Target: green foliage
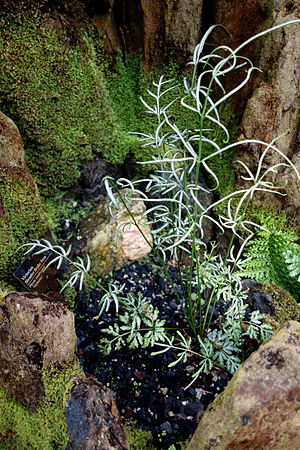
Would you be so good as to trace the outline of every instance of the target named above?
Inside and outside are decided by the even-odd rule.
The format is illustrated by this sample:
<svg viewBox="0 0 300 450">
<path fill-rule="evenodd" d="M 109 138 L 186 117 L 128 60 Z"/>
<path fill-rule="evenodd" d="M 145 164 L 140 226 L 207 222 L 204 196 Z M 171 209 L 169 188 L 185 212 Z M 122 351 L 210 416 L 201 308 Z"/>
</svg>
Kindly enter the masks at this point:
<svg viewBox="0 0 300 450">
<path fill-rule="evenodd" d="M 155 450 L 156 448 L 153 443 L 153 439 L 152 435 L 150 431 L 144 431 L 139 429 L 137 425 L 131 422 L 127 422 L 125 427 L 125 431 L 128 441 L 130 450 Z"/>
<path fill-rule="evenodd" d="M 258 229 L 255 236 L 249 243 L 247 247 L 246 256 L 249 260 L 242 271 L 243 275 L 265 283 L 275 283 L 288 291 L 297 298 L 300 294 L 300 282 L 297 278 L 299 263 L 299 245 L 294 243 L 298 238 L 294 231 L 287 226 L 287 217 L 282 213 L 277 215 L 273 212 L 265 208 L 258 212 L 254 213 L 259 221 L 263 229 Z"/>
<path fill-rule="evenodd" d="M 300 246 L 296 244 L 292 244 L 283 254 L 289 275 L 289 276 L 297 282 L 300 283 Z"/>
<path fill-rule="evenodd" d="M 181 361 L 186 362 L 190 355 L 195 355 L 199 358 L 198 370 L 191 376 L 195 379 L 203 372 L 207 372 L 211 371 L 213 367 L 220 367 L 233 374 L 241 362 L 243 352 L 244 336 L 248 335 L 252 339 L 262 342 L 271 336 L 273 331 L 272 326 L 264 322 L 263 316 L 257 311 L 252 312 L 249 318 L 247 317 L 246 310 L 247 306 L 242 302 L 246 295 L 241 289 L 241 282 L 239 276 L 235 274 L 224 277 L 224 270 L 220 272 L 219 280 L 223 282 L 217 286 L 216 290 L 212 289 L 209 301 L 203 302 L 205 311 L 204 315 L 206 319 L 214 295 L 213 308 L 222 299 L 225 303 L 226 312 L 219 316 L 217 328 L 211 329 L 211 319 L 206 324 L 205 333 L 197 334 L 197 346 L 191 337 L 186 337 L 182 332 L 178 331 L 176 336 L 164 336 L 164 342 L 160 341 L 155 343 L 164 349 L 155 352 L 152 354 L 159 354 L 167 351 L 172 350 L 176 353 L 176 357 L 169 367 L 173 366 L 177 364 Z M 216 267 L 220 267 L 220 265 L 216 266 L 214 259 L 211 259 L 204 264 L 205 279 L 202 286 L 210 287 L 210 283 L 215 279 Z M 218 285 L 218 279 L 215 284 Z"/>
<path fill-rule="evenodd" d="M 221 198 L 226 196 L 234 191 L 236 187 L 235 184 L 235 175 L 234 168 L 235 154 L 233 150 L 214 156 L 210 161 L 210 166 L 211 168 L 217 176 L 219 183 L 216 191 Z M 239 130 L 236 116 L 235 115 L 230 104 L 224 104 L 220 110 L 220 115 L 229 133 L 228 140 L 228 144 L 235 142 Z M 208 124 L 210 130 L 207 135 L 212 140 L 219 144 L 227 140 L 224 132 L 213 123 L 210 124 Z M 211 148 L 206 144 L 204 142 L 203 151 L 204 155 L 208 156 L 211 152 Z M 214 185 L 214 179 L 208 176 L 208 183 L 212 188 Z"/>
<path fill-rule="evenodd" d="M 103 74 L 104 68 L 103 59 L 95 47 L 93 41 L 93 31 L 83 22 L 75 37 L 68 34 L 68 28 L 47 26 L 37 7 L 23 10 L 22 2 L 16 12 L 0 14 L 0 108 L 17 123 L 25 143 L 29 167 L 38 179 L 39 186 L 44 194 L 52 195 L 59 190 L 69 187 L 79 175 L 82 163 L 99 154 L 105 154 L 110 161 L 122 163 L 131 149 L 131 141 L 121 130 L 115 113 L 111 105 Z"/>
<path fill-rule="evenodd" d="M 108 328 L 101 331 L 115 337 L 110 340 L 105 338 L 100 341 L 105 354 L 111 353 L 112 349 L 117 350 L 124 346 L 131 348 L 136 348 L 153 347 L 157 341 L 164 341 L 166 338 L 165 327 L 165 320 L 159 319 L 159 310 L 150 303 L 148 299 L 144 298 L 141 294 L 135 297 L 128 293 L 127 296 L 122 298 L 122 311 L 116 314 L 121 324 L 116 323 Z"/>
<path fill-rule="evenodd" d="M 9 450 L 30 449 L 42 450 L 65 449 L 68 437 L 65 416 L 65 395 L 72 376 L 83 376 L 82 371 L 77 362 L 72 366 L 58 369 L 51 367 L 44 371 L 43 376 L 45 387 L 45 397 L 35 413 L 30 412 L 24 407 L 13 399 L 8 398 L 3 390 L 0 390 L 0 448 Z"/>
<path fill-rule="evenodd" d="M 42 199 L 43 210 L 47 220 L 48 225 L 51 230 L 55 240 L 58 241 L 59 239 L 57 235 L 57 231 L 62 231 L 67 221 L 71 221 L 75 226 L 74 233 L 70 233 L 69 237 L 78 237 L 76 227 L 82 219 L 90 214 L 93 208 L 93 204 L 91 203 L 82 205 L 76 201 L 68 199 L 64 199 L 63 196 L 64 194 L 61 193 L 49 198 Z"/>
<path fill-rule="evenodd" d="M 169 336 L 162 333 L 162 342 L 155 342 L 164 348 L 160 353 L 171 349 L 178 350 L 178 358 L 170 365 L 187 360 L 190 353 L 200 357 L 199 369 L 194 376 L 211 369 L 215 363 L 233 373 L 239 365 L 243 333 L 242 324 L 246 319 L 242 288 L 237 270 L 242 271 L 241 253 L 253 235 L 253 228 L 261 228 L 259 224 L 249 219 L 247 212 L 256 192 L 281 193 L 281 188 L 272 183 L 272 175 L 281 167 L 291 167 L 299 179 L 299 173 L 291 161 L 275 144 L 278 138 L 269 143 L 260 142 L 262 149 L 257 166 L 253 172 L 243 161 L 237 161 L 243 168 L 246 174 L 244 178 L 248 183 L 232 191 L 233 179 L 228 185 L 220 180 L 220 166 L 226 161 L 230 164 L 235 148 L 241 145 L 255 143 L 255 138 L 230 143 L 232 138 L 222 116 L 226 109 L 221 105 L 246 84 L 255 68 L 250 60 L 240 55 L 240 50 L 250 42 L 261 36 L 295 21 L 273 27 L 251 38 L 234 50 L 219 46 L 208 55 L 203 55 L 203 50 L 208 37 L 215 27 L 210 28 L 195 48 L 192 61 L 193 72 L 189 74 L 178 84 L 162 75 L 145 97 L 141 99 L 147 113 L 153 120 L 153 126 L 137 133 L 144 147 L 151 149 L 152 158 L 140 163 L 154 166 L 155 172 L 140 180 L 127 180 L 123 178 L 116 181 L 109 177 L 104 181 L 113 207 L 118 209 L 120 201 L 130 209 L 130 200 L 123 190 L 131 189 L 134 197 L 143 201 L 149 206 L 145 213 L 152 228 L 153 243 L 152 248 L 156 255 L 165 261 L 174 261 L 187 292 L 185 298 L 178 298 L 187 320 L 189 329 L 186 335 L 177 330 L 177 342 L 174 335 Z M 210 221 L 223 232 L 228 228 L 231 232 L 231 238 L 225 256 L 214 256 L 202 250 L 207 247 L 205 224 Z M 272 331 L 270 326 L 262 323 L 263 317 L 257 311 L 252 314 L 245 334 L 264 340 Z M 226 92 L 222 82 L 224 76 L 245 66 L 244 79 L 231 92 Z M 213 313 L 216 305 L 222 299 L 226 302 L 227 312 L 220 328 L 211 330 Z M 126 326 L 117 324 L 108 331 L 119 339 Z M 224 197 L 211 203 L 206 200 L 206 193 L 213 194 L 227 193 Z M 238 253 L 234 251 L 233 244 L 235 236 L 242 241 Z M 226 211 L 217 217 L 212 212 L 217 211 L 221 204 L 226 205 Z M 269 162 L 274 154 L 280 158 L 280 162 L 272 166 Z M 181 117 L 189 117 L 188 124 L 181 121 Z M 200 182 L 209 179 L 208 188 Z M 142 231 L 135 219 L 131 216 L 133 223 Z M 200 350 L 194 350 L 196 338 Z M 130 316 L 126 315 L 123 323 L 128 322 Z M 125 341 L 119 340 L 118 345 L 125 345 Z M 208 289 L 208 299 L 203 295 Z M 184 112 L 178 117 L 178 111 Z M 276 250 L 275 241 L 272 245 Z"/>
<path fill-rule="evenodd" d="M 229 193 L 219 200 L 206 204 L 203 193 L 218 192 L 220 185 L 217 167 L 212 161 L 238 146 L 255 142 L 249 139 L 228 144 L 230 134 L 220 115 L 222 103 L 246 84 L 255 68 L 249 59 L 237 55 L 246 43 L 233 50 L 220 46 L 209 55 L 202 55 L 205 42 L 214 27 L 211 27 L 195 49 L 192 64 L 194 68 L 193 73 L 179 86 L 161 76 L 152 91 L 148 90 L 148 99 L 141 99 L 149 114 L 156 118 L 153 130 L 136 133 L 145 147 L 150 147 L 152 158 L 145 163 L 160 168 L 145 179 L 131 181 L 123 178 L 115 181 L 108 176 L 104 182 L 113 207 L 118 210 L 121 201 L 130 212 L 130 201 L 139 199 L 151 205 L 143 214 L 152 226 L 153 250 L 162 262 L 173 261 L 177 268 L 185 295 L 182 299 L 173 285 L 174 290 L 187 321 L 187 330 L 167 333 L 164 321 L 159 319 L 159 311 L 140 295 L 136 299 L 130 294 L 123 296 L 123 288 L 110 283 L 108 289 L 95 282 L 103 292 L 100 315 L 114 304 L 119 321 L 104 331 L 114 337 L 103 341 L 107 353 L 111 351 L 113 343 L 117 349 L 124 344 L 133 347 L 158 345 L 164 348 L 158 354 L 171 349 L 177 351 L 177 358 L 171 365 L 184 361 L 192 354 L 199 358 L 199 366 L 194 377 L 216 365 L 233 373 L 240 362 L 244 334 L 259 341 L 267 338 L 272 332 L 271 326 L 263 323 L 263 316 L 256 310 L 247 318 L 243 292 L 239 274 L 246 262 L 240 259 L 244 248 L 253 235 L 253 227 L 259 227 L 261 232 L 266 232 L 260 225 L 247 218 L 247 211 L 256 191 L 281 194 L 280 188 L 274 185 L 270 176 L 282 166 L 292 168 L 299 179 L 299 174 L 293 163 L 275 145 L 276 139 L 269 143 L 260 142 L 263 149 L 256 169 L 252 172 L 246 164 L 239 161 L 247 174 L 248 185 Z M 210 221 L 222 231 L 231 230 L 232 236 L 225 256 L 214 254 L 215 247 L 211 242 L 212 252 L 207 252 L 205 238 L 205 221 Z M 80 258 L 76 261 L 70 260 L 68 251 L 57 245 L 52 247 L 58 266 L 64 258 L 73 266 L 74 270 L 65 286 L 78 284 L 81 290 L 85 277 L 92 279 L 88 273 L 90 262 L 88 258 L 86 267 Z M 247 63 L 244 79 L 233 91 L 227 94 L 220 81 L 230 71 L 238 70 Z M 175 116 L 175 105 L 188 115 L 193 114 L 194 121 L 189 121 L 189 128 L 180 129 Z M 50 249 L 51 244 L 45 240 L 29 243 L 30 249 L 41 253 Z M 220 316 L 217 324 L 211 324 L 216 305 L 223 301 L 225 310 Z M 226 215 L 216 217 L 211 213 L 222 203 L 227 205 Z M 201 185 L 201 173 L 212 181 L 209 189 Z M 271 166 L 267 164 L 273 153 L 283 161 Z M 233 242 L 235 236 L 243 241 L 238 251 L 234 251 Z M 222 91 L 218 99 L 211 96 L 214 84 Z M 170 100 L 170 96 L 180 87 L 181 97 Z M 143 232 L 135 217 L 131 214 L 132 221 L 144 236 Z M 225 141 L 219 142 L 217 129 L 225 136 Z M 166 267 L 165 274 L 172 285 L 172 280 Z M 279 24 L 274 30 L 288 24 Z M 273 30 L 268 30 L 250 40 Z"/>
<path fill-rule="evenodd" d="M 43 219 L 39 196 L 34 184 L 19 174 L 11 170 L 0 169 L 0 196 L 3 206 L 6 211 L 6 215 L 0 219 L 0 279 L 11 278 L 11 274 L 20 262 L 21 255 L 16 253 L 19 246 L 27 242 L 31 239 L 39 237 L 45 228 L 45 222 Z"/>
</svg>

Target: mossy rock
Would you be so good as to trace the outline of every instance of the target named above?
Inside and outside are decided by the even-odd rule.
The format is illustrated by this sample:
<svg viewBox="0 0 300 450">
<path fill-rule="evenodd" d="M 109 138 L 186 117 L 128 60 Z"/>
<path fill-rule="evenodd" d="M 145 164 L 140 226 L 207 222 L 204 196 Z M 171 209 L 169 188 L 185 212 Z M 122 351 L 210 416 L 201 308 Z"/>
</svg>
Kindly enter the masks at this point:
<svg viewBox="0 0 300 450">
<path fill-rule="evenodd" d="M 294 298 L 290 293 L 274 283 L 269 284 L 265 283 L 261 283 L 261 288 L 262 292 L 269 294 L 272 298 L 275 311 L 274 318 L 277 322 L 282 323 L 286 321 L 293 320 L 300 322 L 300 309 L 299 305 Z"/>
<path fill-rule="evenodd" d="M 89 22 L 83 6 L 78 2 L 70 2 L 68 7 L 70 16 L 63 17 L 68 25 L 62 26 L 61 19 L 67 12 L 48 14 L 42 14 L 38 6 L 28 8 L 22 1 L 13 12 L 3 10 L 0 14 L 0 68 L 1 72 L 0 87 L 0 108 L 15 121 L 24 140 L 29 168 L 36 178 L 41 192 L 51 196 L 61 189 L 68 189 L 79 175 L 82 164 L 97 155 L 104 154 L 108 160 L 121 164 L 136 142 L 132 137 L 128 137 L 120 128 L 110 101 L 104 78 L 105 58 L 101 52 L 100 37 Z"/>
<path fill-rule="evenodd" d="M 45 397 L 35 413 L 30 412 L 24 407 L 13 399 L 8 398 L 4 391 L 0 389 L 0 448 L 4 450 L 34 449 L 41 450 L 65 449 L 68 438 L 67 427 L 65 417 L 65 403 L 67 395 L 71 387 L 74 377 L 80 377 L 84 375 L 77 361 L 71 366 L 66 366 L 62 368 L 49 367 L 43 371 L 43 379 L 45 386 Z"/>
<path fill-rule="evenodd" d="M 21 169 L 0 169 L 0 198 L 5 212 L 0 222 L 0 279 L 6 279 L 11 278 L 12 272 L 16 269 L 22 258 L 22 253 L 17 251 L 22 244 L 27 243 L 31 240 L 39 237 L 45 229 L 45 224 L 42 214 L 39 195 L 35 184 L 29 175 Z"/>
<path fill-rule="evenodd" d="M 2 303 L 3 305 L 3 299 L 4 299 L 6 295 L 15 291 L 15 288 L 9 284 L 5 282 L 0 280 L 0 307 Z"/>
</svg>

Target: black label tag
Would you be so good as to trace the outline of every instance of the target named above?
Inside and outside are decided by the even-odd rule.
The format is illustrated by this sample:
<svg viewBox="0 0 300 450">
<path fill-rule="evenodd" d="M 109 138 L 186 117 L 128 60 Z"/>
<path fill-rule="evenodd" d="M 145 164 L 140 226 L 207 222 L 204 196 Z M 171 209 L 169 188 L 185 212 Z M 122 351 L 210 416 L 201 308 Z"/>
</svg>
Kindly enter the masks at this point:
<svg viewBox="0 0 300 450">
<path fill-rule="evenodd" d="M 55 278 L 58 271 L 56 265 L 46 268 L 47 265 L 57 256 L 50 250 L 43 253 L 36 255 L 37 254 L 32 254 L 24 260 L 14 273 L 14 276 L 28 289 L 33 292 L 43 293 L 45 290 Z"/>
</svg>

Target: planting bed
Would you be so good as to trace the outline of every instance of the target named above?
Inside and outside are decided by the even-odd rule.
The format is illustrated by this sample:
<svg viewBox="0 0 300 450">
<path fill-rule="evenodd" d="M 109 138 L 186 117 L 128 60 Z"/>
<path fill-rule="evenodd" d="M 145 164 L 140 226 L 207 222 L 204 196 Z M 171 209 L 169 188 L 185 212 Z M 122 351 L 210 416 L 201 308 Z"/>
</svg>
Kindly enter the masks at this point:
<svg viewBox="0 0 300 450">
<path fill-rule="evenodd" d="M 180 442 L 184 441 L 194 432 L 203 413 L 216 396 L 222 392 L 232 375 L 216 367 L 210 374 L 202 374 L 193 382 L 199 359 L 191 355 L 186 362 L 169 367 L 175 356 L 172 350 L 155 356 L 151 353 L 162 348 L 131 349 L 127 346 L 104 357 L 100 342 L 105 338 L 114 338 L 101 331 L 117 321 L 113 302 L 108 311 L 100 316 L 100 300 L 104 292 L 98 289 L 84 290 L 78 292 L 75 304 L 76 329 L 78 340 L 78 356 L 87 376 L 96 378 L 115 393 L 120 413 L 124 420 L 134 421 L 142 430 L 152 431 L 154 447 L 158 449 L 168 449 L 172 444 L 177 448 L 181 448 Z M 166 328 L 179 329 L 184 333 L 187 328 L 187 322 L 178 298 L 184 299 L 184 286 L 180 285 L 176 268 L 169 264 L 168 269 L 173 285 L 166 279 L 165 270 L 157 258 L 150 257 L 144 261 L 136 262 L 115 272 L 109 281 L 119 286 L 126 284 L 123 293 L 141 294 L 160 310 L 160 318 L 166 320 Z M 61 222 L 59 230 L 55 230 L 57 240 L 63 244 L 72 243 L 76 246 L 77 223 L 72 221 L 72 212 L 69 220 Z M 225 312 L 222 299 L 214 308 L 212 329 L 214 328 Z M 244 357 L 257 348 L 257 343 L 244 336 Z M 177 289 L 177 295 L 174 291 L 173 286 Z M 250 306 L 247 312 L 251 312 Z"/>
<path fill-rule="evenodd" d="M 225 388 L 230 377 L 225 371 L 215 369 L 211 374 L 202 374 L 190 387 L 186 388 L 193 381 L 192 374 L 196 371 L 197 360 L 191 356 L 186 363 L 180 363 L 170 369 L 168 365 L 175 359 L 171 350 L 163 354 L 152 356 L 153 349 L 143 349 L 133 350 L 125 347 L 104 357 L 99 346 L 102 337 L 109 337 L 100 331 L 115 322 L 114 306 L 100 318 L 98 316 L 100 308 L 99 303 L 102 293 L 94 289 L 88 295 L 83 291 L 78 294 L 76 314 L 76 322 L 79 357 L 86 374 L 95 377 L 115 392 L 120 413 L 126 419 L 132 419 L 143 429 L 152 431 L 156 448 L 165 449 L 179 441 L 184 441 L 194 430 L 208 404 Z M 161 274 L 156 259 L 143 263 L 135 263 L 115 272 L 115 284 L 126 284 L 125 291 L 135 294 L 141 292 L 154 306 L 158 307 L 169 328 L 187 328 L 187 323 L 170 285 Z M 177 283 L 176 268 L 170 267 L 170 274 L 176 286 Z M 216 305 L 215 318 L 222 312 L 222 305 Z M 178 292 L 182 295 L 182 289 L 177 285 Z"/>
</svg>

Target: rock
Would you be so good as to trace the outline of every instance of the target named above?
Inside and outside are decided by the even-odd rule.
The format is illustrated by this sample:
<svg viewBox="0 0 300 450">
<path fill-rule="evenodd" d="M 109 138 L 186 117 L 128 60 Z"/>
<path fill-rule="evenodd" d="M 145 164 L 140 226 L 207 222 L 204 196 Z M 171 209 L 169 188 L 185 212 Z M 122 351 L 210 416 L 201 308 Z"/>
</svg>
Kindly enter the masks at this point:
<svg viewBox="0 0 300 450">
<path fill-rule="evenodd" d="M 202 6 L 203 0 L 163 0 L 159 2 L 146 0 L 121 2 L 110 0 L 100 3 L 93 0 L 89 0 L 89 12 L 98 28 L 104 35 L 104 45 L 109 51 L 115 54 L 136 52 L 142 50 L 144 62 L 148 70 L 171 59 L 184 64 L 189 60 L 201 33 Z"/>
<path fill-rule="evenodd" d="M 123 177 L 131 179 L 136 175 L 135 164 L 132 158 L 127 158 L 123 165 L 111 164 L 101 158 L 97 158 L 84 165 L 82 174 L 79 180 L 79 184 L 80 194 L 84 201 L 95 201 L 106 195 L 106 191 L 103 180 L 107 176 L 117 179 Z"/>
<path fill-rule="evenodd" d="M 12 120 L 0 112 L 0 169 L 7 168 L 17 168 L 15 167 L 26 169 L 25 154 L 22 139 L 17 127 Z"/>
<path fill-rule="evenodd" d="M 253 138 L 269 142 L 278 136 L 283 135 L 276 143 L 279 149 L 300 169 L 300 154 L 299 150 L 300 134 L 300 98 L 299 94 L 300 80 L 300 56 L 299 51 L 300 41 L 299 24 L 294 24 L 275 31 L 265 36 L 262 40 L 261 54 L 258 64 L 263 73 L 257 81 L 257 85 L 247 103 L 241 124 L 242 133 L 239 139 L 248 139 Z M 280 209 L 284 209 L 288 214 L 295 217 L 298 225 L 300 224 L 300 198 L 299 193 L 300 183 L 292 169 L 283 167 L 278 172 L 272 176 L 272 180 L 276 186 L 284 186 L 287 195 L 283 197 L 270 194 L 263 194 L 259 196 L 259 202 L 268 203 Z M 299 19 L 300 9 L 300 2 L 272 1 L 273 6 L 270 18 L 263 28 L 267 28 L 291 20 Z M 262 146 L 257 144 L 251 144 L 240 149 L 237 155 L 239 159 L 248 165 L 254 171 L 263 150 Z M 275 164 L 284 160 L 274 153 L 268 159 L 267 164 Z M 238 168 L 238 173 L 243 174 L 242 168 Z M 289 134 L 284 134 L 289 130 Z"/>
<path fill-rule="evenodd" d="M 45 225 L 42 213 L 39 195 L 36 184 L 28 171 L 25 160 L 25 156 L 22 139 L 17 127 L 9 118 L 0 112 L 0 256 L 0 279 L 6 279 L 20 261 L 21 253 L 16 253 L 17 248 L 31 239 L 38 238 L 44 231 Z"/>
<path fill-rule="evenodd" d="M 266 8 L 262 0 L 216 0 L 210 4 L 204 7 L 203 15 L 208 15 L 213 16 L 212 24 L 221 24 L 224 28 L 219 27 L 214 30 L 209 39 L 210 43 L 215 46 L 225 45 L 234 49 L 251 37 L 261 31 L 263 25 L 269 13 Z M 240 118 L 244 110 L 247 99 L 251 94 L 253 89 L 253 82 L 255 77 L 253 76 L 246 86 L 235 94 L 230 100 L 234 107 L 234 112 Z M 256 64 L 258 60 L 262 43 L 262 40 L 258 40 L 254 44 L 246 46 L 241 53 Z M 230 73 L 230 77 L 224 77 L 224 84 L 228 92 L 240 83 L 244 76 L 243 70 Z M 205 8 L 211 9 L 208 12 Z"/>
<path fill-rule="evenodd" d="M 273 283 L 274 284 L 269 284 L 247 279 L 242 281 L 243 289 L 247 292 L 248 296 L 245 301 L 249 304 L 252 310 L 259 310 L 262 314 L 266 314 L 272 317 L 278 324 L 289 320 L 295 320 L 300 321 L 300 309 L 299 305 L 291 294 L 287 291 Z"/>
<path fill-rule="evenodd" d="M 29 293 L 13 293 L 8 295 L 1 301 L 0 312 L 0 385 L 8 394 L 33 412 L 44 397 L 44 387 L 42 379 L 42 371 L 53 365 L 59 366 L 72 363 L 75 357 L 76 343 L 76 338 L 73 313 L 68 309 L 67 304 L 63 296 L 59 294 L 38 295 Z"/>
<path fill-rule="evenodd" d="M 69 435 L 69 442 L 66 450 L 125 450 L 129 448 L 127 442 L 126 436 L 124 432 L 115 399 L 112 393 L 99 382 L 92 378 L 82 378 L 75 381 L 66 404 L 66 417 Z"/>
<path fill-rule="evenodd" d="M 83 251 L 90 253 L 93 259 L 93 269 L 95 273 L 102 274 L 124 266 L 129 263 L 140 258 L 147 256 L 151 250 L 152 238 L 149 225 L 144 224 L 147 220 L 146 217 L 141 218 L 142 213 L 144 213 L 146 208 L 142 201 L 132 201 L 129 208 L 136 221 L 141 228 L 148 241 L 145 240 L 138 228 L 134 223 L 124 205 L 120 202 L 118 210 L 113 209 L 113 217 L 110 212 L 110 201 L 106 198 L 97 208 L 95 212 L 84 221 L 80 229 L 82 235 L 85 239 L 85 243 Z M 124 191 L 121 192 L 126 195 Z"/>
<path fill-rule="evenodd" d="M 150 2 L 146 0 L 141 0 L 141 5 L 143 16 L 144 54 L 144 61 L 147 68 L 150 69 L 154 62 L 162 63 L 169 57 L 171 52 L 175 56 L 177 61 L 185 64 L 191 57 L 192 53 L 201 33 L 201 13 L 203 0 L 165 0 L 161 2 Z"/>
<path fill-rule="evenodd" d="M 187 450 L 207 450 L 211 449 L 228 450 L 260 450 L 292 450 L 300 448 L 300 432 L 299 428 L 300 418 L 299 400 L 300 396 L 300 322 L 290 321 L 284 323 L 272 338 L 264 344 L 241 365 L 224 391 L 209 407 L 205 413 L 189 445 Z"/>
<path fill-rule="evenodd" d="M 254 71 L 249 83 L 231 98 L 235 114 L 242 119 L 240 139 L 256 139 L 270 142 L 290 129 L 290 133 L 284 136 L 276 142 L 279 149 L 292 160 L 299 170 L 300 164 L 299 144 L 300 140 L 300 124 L 299 120 L 300 104 L 299 97 L 300 75 L 300 57 L 298 49 L 300 44 L 299 24 L 290 25 L 262 37 L 242 49 L 241 54 L 249 58 L 262 72 Z M 299 18 L 300 12 L 300 6 L 299 2 L 271 0 L 215 0 L 212 5 L 203 8 L 203 16 L 213 16 L 213 24 L 222 24 L 231 35 L 226 34 L 222 28 L 217 28 L 212 34 L 210 40 L 211 45 L 227 45 L 234 49 L 249 38 L 260 32 L 278 24 Z M 273 179 L 276 186 L 286 186 L 287 197 L 259 193 L 255 195 L 258 204 L 267 203 L 284 210 L 292 216 L 296 217 L 296 221 L 300 224 L 300 198 L 299 193 L 300 183 L 296 178 L 295 173 L 288 168 L 282 168 Z M 262 152 L 262 147 L 256 144 L 238 148 L 237 158 L 247 164 L 254 173 L 259 158 Z M 244 74 L 241 70 L 224 79 L 225 88 L 229 90 L 236 86 Z M 268 163 L 276 164 L 279 158 L 275 155 L 268 159 Z M 241 166 L 237 166 L 236 171 L 239 177 L 245 174 Z M 239 184 L 245 183 L 240 177 Z"/>
</svg>

